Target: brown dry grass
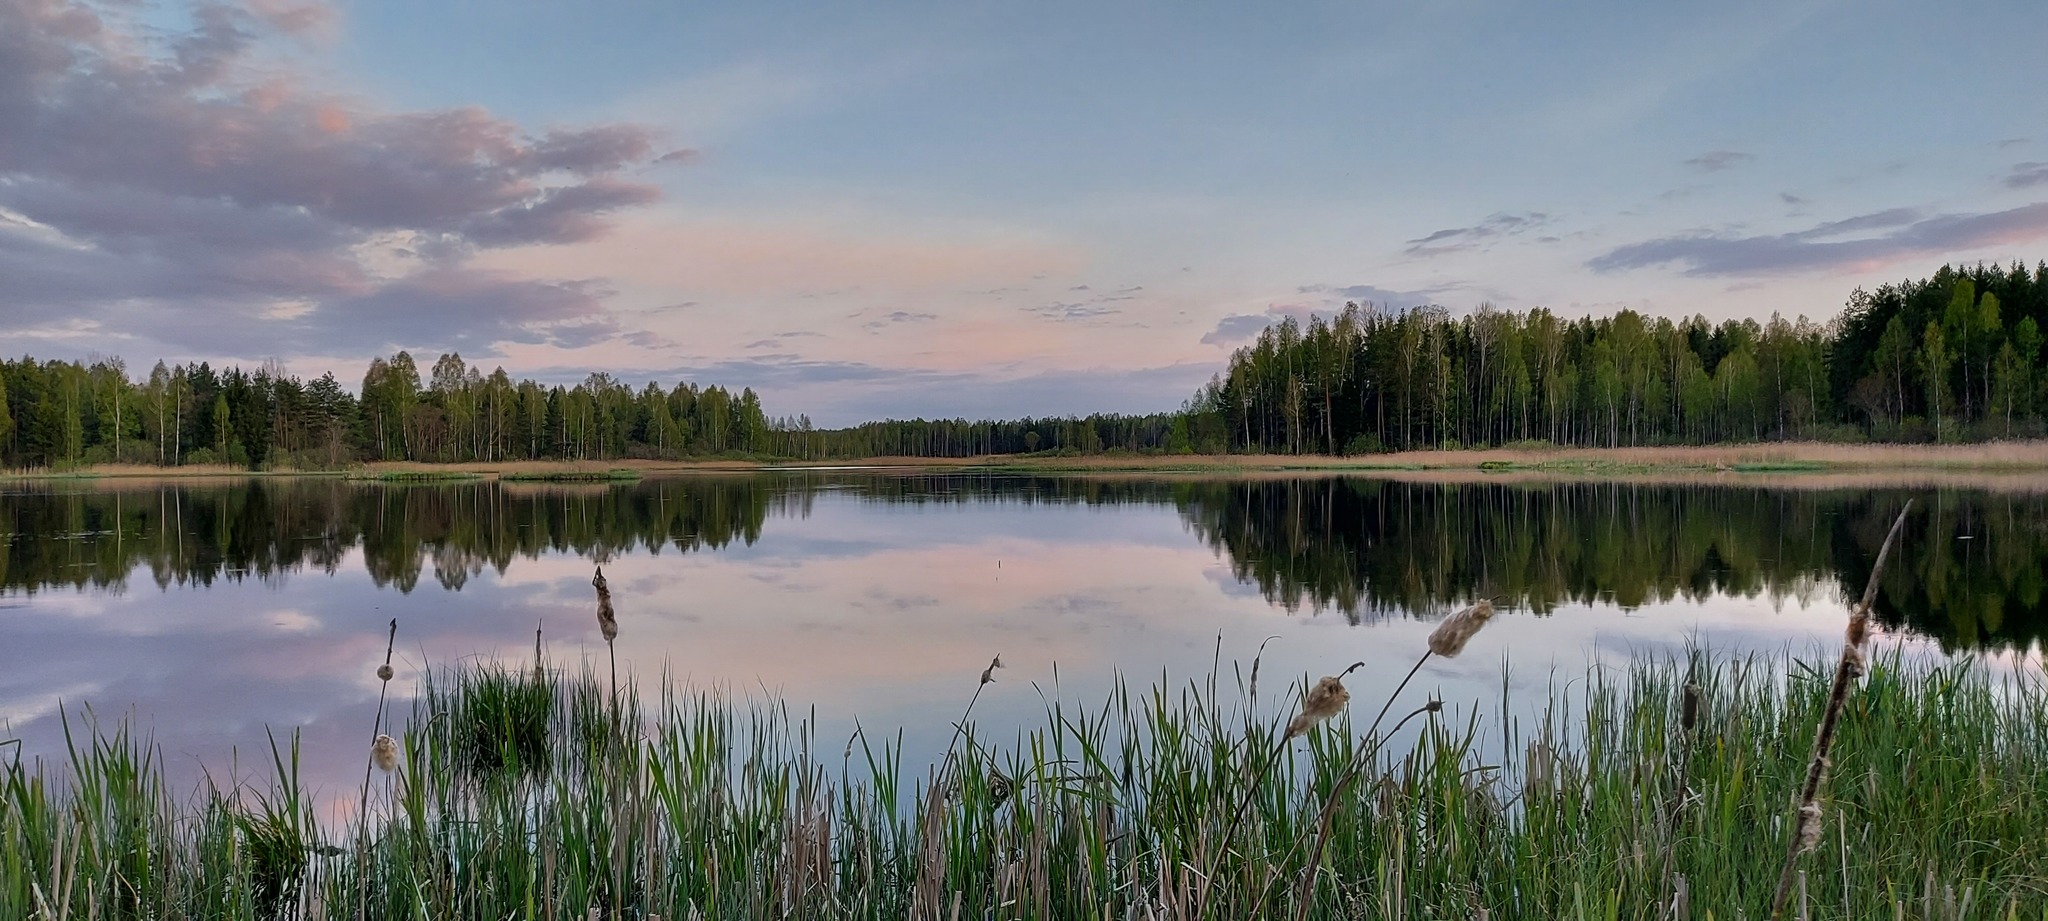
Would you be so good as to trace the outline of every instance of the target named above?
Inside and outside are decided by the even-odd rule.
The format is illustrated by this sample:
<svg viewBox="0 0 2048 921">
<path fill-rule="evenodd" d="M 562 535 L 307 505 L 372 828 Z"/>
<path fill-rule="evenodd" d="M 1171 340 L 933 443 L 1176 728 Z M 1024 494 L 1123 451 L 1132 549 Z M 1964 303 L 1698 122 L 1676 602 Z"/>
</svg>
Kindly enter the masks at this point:
<svg viewBox="0 0 2048 921">
<path fill-rule="evenodd" d="M 1432 478 L 1460 479 L 1453 474 L 1468 473 L 1490 479 L 1587 475 L 1615 477 L 1712 475 L 1755 464 L 1817 465 L 1822 470 L 1790 473 L 1764 471 L 1740 474 L 1742 482 L 1795 481 L 1885 474 L 1887 484 L 1902 474 L 1910 481 L 1926 475 L 1972 472 L 1998 482 L 2048 470 L 2048 439 L 1963 445 L 1851 445 L 1810 442 L 1627 448 L 1504 448 L 1445 451 L 1411 451 L 1350 457 L 1315 455 L 1102 455 L 1069 457 L 994 455 L 954 458 L 888 456 L 836 462 L 769 464 L 739 460 L 679 461 L 642 460 L 465 462 L 461 463 L 378 462 L 358 468 L 369 473 L 439 471 L 496 475 L 603 471 L 623 468 L 650 475 L 813 467 L 825 469 L 859 467 L 948 469 L 995 467 L 1045 471 L 1242 473 L 1315 471 L 1359 472 L 1398 477 L 1420 471 Z M 98 466 L 75 472 L 13 471 L 4 475 L 17 478 L 71 478 L 79 476 L 136 480 L 250 475 L 226 464 L 171 468 L 126 464 Z M 1517 470 L 1481 472 L 1482 465 L 1509 465 Z"/>
<path fill-rule="evenodd" d="M 1945 468 L 2048 468 L 2048 439 L 1960 445 L 1839 444 L 1814 442 L 1792 442 L 1759 444 L 1622 448 L 1500 449 L 1441 452 L 1405 452 L 1373 456 L 1374 461 L 1395 464 L 1474 466 L 1490 461 L 1514 463 L 1582 463 L 1658 467 L 1733 467 L 1740 464 L 1769 463 L 1816 463 L 1836 467 L 1888 468 L 1940 467 Z"/>
<path fill-rule="evenodd" d="M 1439 451 L 1409 451 L 1345 457 L 1322 455 L 1104 455 L 1081 457 L 998 457 L 983 461 L 1068 469 L 1118 469 L 1210 467 L 1253 470 L 1266 469 L 1408 467 L 1430 469 L 1478 468 L 1484 464 L 1716 469 L 1763 463 L 1821 464 L 1831 468 L 1893 469 L 1926 468 L 1959 469 L 2048 469 L 2048 439 L 1960 445 L 1839 444 L 1816 442 L 1794 442 L 1698 446 L 1603 448 L 1500 448 Z"/>
</svg>

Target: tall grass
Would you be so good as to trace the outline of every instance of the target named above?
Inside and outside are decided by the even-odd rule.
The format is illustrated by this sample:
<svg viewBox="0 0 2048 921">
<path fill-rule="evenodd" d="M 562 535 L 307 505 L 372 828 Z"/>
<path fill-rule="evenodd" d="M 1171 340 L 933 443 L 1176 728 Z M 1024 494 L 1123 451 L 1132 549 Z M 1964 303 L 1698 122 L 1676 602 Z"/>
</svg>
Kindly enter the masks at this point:
<svg viewBox="0 0 2048 921">
<path fill-rule="evenodd" d="M 377 781 L 361 825 L 317 825 L 290 740 L 274 744 L 270 777 L 259 785 L 175 795 L 147 738 L 79 716 L 69 752 L 48 761 L 9 758 L 0 795 L 0 918 L 352 918 L 364 883 L 368 918 L 1159 918 L 1188 916 L 1211 866 L 1203 915 L 1218 918 L 1756 918 L 1768 897 L 1789 839 L 1787 805 L 1807 771 L 1807 749 L 1829 700 L 1831 672 L 1798 660 L 1708 659 L 1699 664 L 1653 658 L 1560 685 L 1534 710 L 1505 691 L 1487 706 L 1402 707 L 1421 729 L 1374 753 L 1342 714 L 1292 740 L 1225 680 L 1118 689 L 1087 709 L 1051 699 L 1038 723 L 997 739 L 963 721 L 948 767 L 906 763 L 899 735 L 820 742 L 813 718 L 665 683 L 645 698 L 628 685 L 616 699 L 600 678 L 477 666 L 435 674 L 403 723 L 401 765 Z M 1971 663 L 1921 664 L 1881 656 L 1839 719 L 1825 850 L 1803 863 L 1792 911 L 1809 918 L 2045 918 L 2048 910 L 2048 695 L 2037 672 L 1998 673 Z M 1697 686 L 1691 730 L 1681 727 L 1687 683 Z M 1225 831 L 1240 800 L 1251 803 L 1239 829 Z M 1244 767 L 1277 751 L 1270 770 Z"/>
</svg>

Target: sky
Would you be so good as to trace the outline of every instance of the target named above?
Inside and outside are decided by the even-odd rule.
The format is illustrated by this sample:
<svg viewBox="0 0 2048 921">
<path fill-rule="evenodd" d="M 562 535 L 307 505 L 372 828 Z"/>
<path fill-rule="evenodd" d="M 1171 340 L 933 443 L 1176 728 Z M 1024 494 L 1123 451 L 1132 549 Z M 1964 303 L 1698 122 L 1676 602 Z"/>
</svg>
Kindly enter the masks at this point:
<svg viewBox="0 0 2048 921">
<path fill-rule="evenodd" d="M 836 425 L 883 417 L 1001 417 L 1174 409 L 1267 323 L 1367 301 L 1389 310 L 1433 302 L 1461 315 L 1483 304 L 1580 316 L 1629 308 L 1665 316 L 1832 318 L 1854 288 L 1927 276 L 1942 264 L 2048 259 L 2048 20 L 2032 2 L 1515 3 L 1480 0 L 1392 3 L 619 3 L 242 0 L 202 4 L 0 0 L 0 344 L 40 358 L 123 357 L 138 376 L 158 359 L 283 367 L 356 385 L 371 357 L 407 350 L 564 384 L 601 369 L 629 381 L 754 387 L 769 413 Z"/>
</svg>

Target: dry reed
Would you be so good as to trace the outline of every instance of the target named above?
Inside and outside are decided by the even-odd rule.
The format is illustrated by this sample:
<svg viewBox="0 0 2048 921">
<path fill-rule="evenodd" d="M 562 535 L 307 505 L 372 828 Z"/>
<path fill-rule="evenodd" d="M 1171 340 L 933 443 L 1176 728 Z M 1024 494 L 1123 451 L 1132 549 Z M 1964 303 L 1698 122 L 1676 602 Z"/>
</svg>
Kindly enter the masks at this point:
<svg viewBox="0 0 2048 921">
<path fill-rule="evenodd" d="M 1455 658 L 1494 616 L 1495 608 L 1491 599 L 1481 599 L 1446 618 L 1430 634 L 1426 649 L 1385 702 L 1364 736 L 1364 747 L 1351 751 L 1344 769 L 1333 786 L 1322 810 L 1309 860 L 1299 885 L 1301 909 L 1297 919 L 1305 918 L 1312 898 L 1318 868 L 1332 829 L 1332 818 L 1342 797 L 1346 795 L 1362 770 L 1377 758 L 1382 738 L 1379 734 L 1379 725 L 1407 685 L 1432 656 Z M 1442 702 L 1434 700 L 1403 717 L 1388 734 L 1392 734 L 1415 715 L 1441 711 Z M 1365 664 L 1359 661 L 1346 670 L 1345 675 Z"/>
<path fill-rule="evenodd" d="M 1814 743 L 1805 778 L 1795 802 L 1795 826 L 1767 917 L 1781 918 L 1795 880 L 1800 855 L 1818 847 L 1822 824 L 1819 797 L 1829 764 L 1831 751 L 1851 684 L 1864 674 L 1863 644 L 1869 640 L 1872 611 L 1884 566 L 1912 508 L 1912 500 L 1907 500 L 1880 547 L 1861 600 L 1853 610 L 1845 632 L 1845 643 Z"/>
<path fill-rule="evenodd" d="M 618 628 L 610 590 L 601 565 L 597 565 L 592 581 L 597 597 L 596 616 L 603 636 L 607 644 L 612 703 L 615 713 L 619 705 L 618 697 L 615 641 L 618 634 Z"/>
<path fill-rule="evenodd" d="M 596 614 L 602 635 L 608 644 L 613 643 L 618 635 L 618 628 L 611 593 L 601 567 L 598 565 L 592 580 L 598 598 Z"/>
<path fill-rule="evenodd" d="M 391 739 L 381 730 L 389 681 L 394 674 L 390 664 L 395 644 L 396 618 L 389 621 L 385 658 L 376 671 L 380 684 L 378 704 L 373 724 L 372 755 L 365 767 L 358 814 L 359 832 L 357 853 L 358 873 L 361 879 L 358 889 L 358 916 L 362 917 L 367 910 L 368 886 L 367 864 L 369 824 L 368 817 L 370 781 L 373 767 L 380 766 L 378 752 L 379 743 Z"/>
</svg>

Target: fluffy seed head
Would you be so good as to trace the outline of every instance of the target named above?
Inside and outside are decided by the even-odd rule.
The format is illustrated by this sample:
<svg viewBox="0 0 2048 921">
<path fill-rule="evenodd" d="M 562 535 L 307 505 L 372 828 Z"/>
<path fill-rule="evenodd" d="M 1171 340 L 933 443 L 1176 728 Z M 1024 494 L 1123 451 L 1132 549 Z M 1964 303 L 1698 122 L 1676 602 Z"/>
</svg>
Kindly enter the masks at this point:
<svg viewBox="0 0 2048 921">
<path fill-rule="evenodd" d="M 393 676 L 394 672 L 390 665 L 387 663 L 379 666 L 376 672 L 377 676 L 381 681 L 388 682 Z"/>
<path fill-rule="evenodd" d="M 597 608 L 596 613 L 602 635 L 608 643 L 614 642 L 618 633 L 618 627 L 607 581 L 599 565 L 592 580 L 597 596 Z"/>
<path fill-rule="evenodd" d="M 377 768 L 386 772 L 394 771 L 397 765 L 398 752 L 395 740 L 389 734 L 380 734 L 373 740 L 372 753 L 373 761 Z"/>
<path fill-rule="evenodd" d="M 1301 711 L 1290 721 L 1284 737 L 1290 739 L 1303 733 L 1316 724 L 1326 720 L 1338 713 L 1348 704 L 1350 694 L 1337 677 L 1325 676 L 1318 681 L 1305 697 Z"/>
<path fill-rule="evenodd" d="M 1450 658 L 1457 656 L 1469 641 L 1495 615 L 1491 600 L 1484 599 L 1446 618 L 1429 636 L 1428 643 L 1431 652 L 1439 657 Z"/>
<path fill-rule="evenodd" d="M 1860 612 L 1850 618 L 1846 632 L 1846 640 L 1848 645 L 1854 647 L 1861 647 L 1868 641 L 1870 630 L 1870 619 L 1868 615 Z"/>
<path fill-rule="evenodd" d="M 1808 802 L 1799 808 L 1797 832 L 1799 849 L 1802 853 L 1814 850 L 1819 844 L 1821 833 L 1821 820 L 1822 810 L 1818 803 Z"/>
<path fill-rule="evenodd" d="M 993 683 L 994 677 L 994 672 L 1003 667 L 999 655 L 992 659 L 991 663 L 982 673 L 980 679 L 981 684 Z"/>
</svg>

